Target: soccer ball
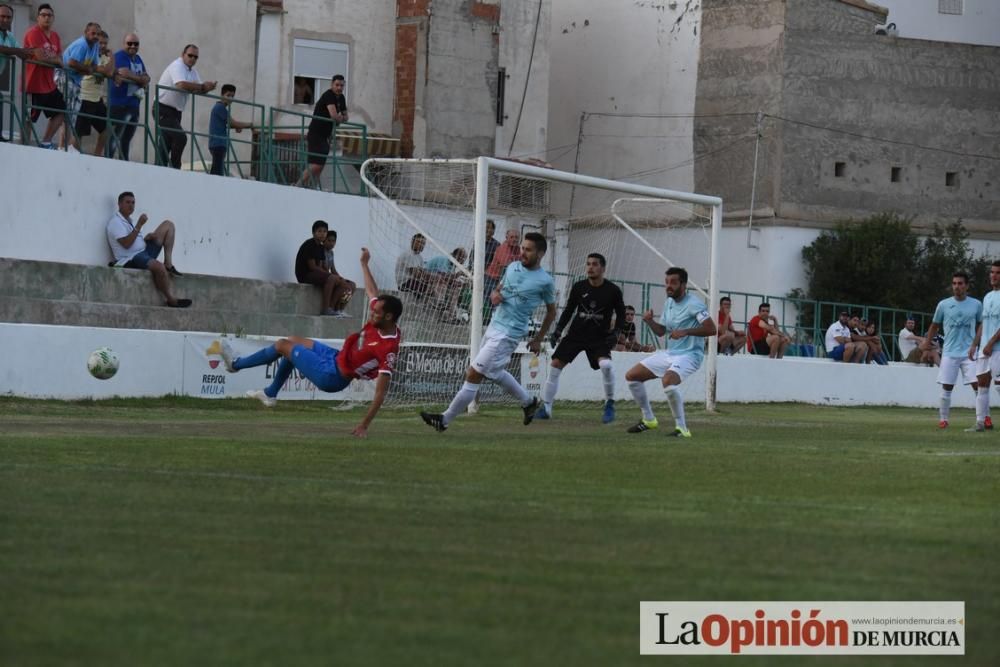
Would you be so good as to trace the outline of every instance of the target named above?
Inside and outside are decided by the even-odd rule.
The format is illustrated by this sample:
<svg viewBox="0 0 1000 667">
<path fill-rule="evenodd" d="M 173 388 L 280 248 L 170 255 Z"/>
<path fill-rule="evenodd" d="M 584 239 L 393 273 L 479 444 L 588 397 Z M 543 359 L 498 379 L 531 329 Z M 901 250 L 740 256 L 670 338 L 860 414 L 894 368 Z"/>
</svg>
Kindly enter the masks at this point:
<svg viewBox="0 0 1000 667">
<path fill-rule="evenodd" d="M 117 355 L 108 347 L 102 347 L 92 352 L 88 358 L 87 367 L 91 375 L 96 379 L 105 380 L 112 378 L 116 373 L 119 367 L 119 360 Z"/>
</svg>

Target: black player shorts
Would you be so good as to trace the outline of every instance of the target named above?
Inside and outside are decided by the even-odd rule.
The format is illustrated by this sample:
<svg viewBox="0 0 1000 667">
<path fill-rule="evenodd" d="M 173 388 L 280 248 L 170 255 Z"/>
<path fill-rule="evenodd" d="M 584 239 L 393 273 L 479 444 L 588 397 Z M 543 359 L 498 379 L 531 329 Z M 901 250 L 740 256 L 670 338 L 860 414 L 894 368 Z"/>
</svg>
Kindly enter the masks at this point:
<svg viewBox="0 0 1000 667">
<path fill-rule="evenodd" d="M 605 340 L 583 340 L 572 337 L 566 337 L 560 341 L 552 355 L 553 359 L 557 359 L 567 365 L 573 361 L 580 352 L 585 352 L 592 369 L 599 370 L 599 358 L 611 358 L 611 349 Z"/>
</svg>

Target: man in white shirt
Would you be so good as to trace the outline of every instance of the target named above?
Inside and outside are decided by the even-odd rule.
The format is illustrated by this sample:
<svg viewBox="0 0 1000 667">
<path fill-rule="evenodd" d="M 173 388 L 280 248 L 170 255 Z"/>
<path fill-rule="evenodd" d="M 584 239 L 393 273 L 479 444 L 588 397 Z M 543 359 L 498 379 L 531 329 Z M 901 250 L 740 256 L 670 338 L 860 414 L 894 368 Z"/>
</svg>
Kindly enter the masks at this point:
<svg viewBox="0 0 1000 667">
<path fill-rule="evenodd" d="M 189 93 L 201 94 L 210 92 L 215 89 L 217 82 L 213 81 L 203 82 L 195 66 L 199 57 L 199 47 L 189 43 L 182 51 L 182 56 L 171 63 L 163 73 L 159 81 L 159 86 L 166 86 L 178 90 L 160 90 L 158 100 L 159 157 L 162 164 L 167 164 L 180 170 L 183 151 L 187 142 L 187 138 L 181 126 L 182 113 L 186 104 Z"/>
<path fill-rule="evenodd" d="M 177 299 L 171 292 L 169 274 L 176 276 L 183 275 L 173 266 L 172 257 L 175 235 L 175 224 L 167 219 L 159 225 L 156 230 L 144 236 L 140 233 L 149 218 L 145 213 L 134 224 L 131 217 L 135 209 L 135 198 L 133 192 L 122 192 L 118 198 L 118 211 L 109 221 L 106 226 L 107 239 L 114 258 L 114 265 L 129 268 L 145 269 L 150 271 L 156 288 L 165 297 L 167 307 L 186 308 L 192 304 L 191 299 Z M 157 260 L 161 249 L 165 254 L 164 263 Z"/>
<path fill-rule="evenodd" d="M 940 349 L 933 349 L 925 352 L 919 348 L 926 339 L 916 334 L 915 330 L 916 322 L 913 315 L 908 315 L 904 327 L 898 334 L 898 345 L 902 360 L 911 363 L 925 363 L 936 366 L 940 365 Z"/>
<path fill-rule="evenodd" d="M 825 345 L 828 357 L 834 360 L 849 363 L 863 363 L 867 350 L 867 345 L 862 342 L 852 342 L 852 336 L 848 322 L 850 317 L 848 312 L 844 311 L 839 313 L 839 318 L 826 330 Z"/>
<path fill-rule="evenodd" d="M 424 268 L 424 260 L 421 253 L 425 246 L 426 240 L 423 234 L 417 233 L 411 239 L 411 251 L 404 253 L 398 257 L 395 266 L 395 276 L 398 290 L 402 292 L 413 292 L 420 296 L 427 296 L 431 276 Z"/>
</svg>

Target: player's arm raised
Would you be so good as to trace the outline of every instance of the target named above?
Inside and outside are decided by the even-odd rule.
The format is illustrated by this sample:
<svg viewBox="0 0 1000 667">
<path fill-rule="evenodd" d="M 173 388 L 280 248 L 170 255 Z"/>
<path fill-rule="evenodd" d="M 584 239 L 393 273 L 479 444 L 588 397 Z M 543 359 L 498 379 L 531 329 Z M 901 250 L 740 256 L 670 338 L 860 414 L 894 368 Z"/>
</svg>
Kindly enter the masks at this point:
<svg viewBox="0 0 1000 667">
<path fill-rule="evenodd" d="M 528 344 L 528 349 L 536 355 L 541 351 L 541 344 L 548 330 L 555 318 L 556 312 L 556 305 L 554 302 L 546 305 L 546 313 L 540 328 L 537 333 Z"/>
<path fill-rule="evenodd" d="M 370 254 L 369 250 L 363 246 L 360 260 L 361 266 L 363 272 L 366 294 L 369 299 L 377 298 L 379 294 L 378 286 L 369 268 Z"/>
<path fill-rule="evenodd" d="M 367 430 L 383 403 L 391 381 L 391 375 L 387 373 L 380 373 L 375 383 L 375 391 L 373 399 L 365 416 L 360 424 L 351 432 L 355 436 L 363 438 L 367 436 Z"/>
</svg>

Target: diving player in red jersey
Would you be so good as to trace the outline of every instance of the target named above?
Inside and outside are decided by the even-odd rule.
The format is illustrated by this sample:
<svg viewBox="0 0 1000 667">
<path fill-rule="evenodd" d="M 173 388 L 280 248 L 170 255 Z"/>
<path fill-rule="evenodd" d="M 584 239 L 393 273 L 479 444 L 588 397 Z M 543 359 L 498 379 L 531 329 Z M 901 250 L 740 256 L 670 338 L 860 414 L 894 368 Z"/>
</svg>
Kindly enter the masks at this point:
<svg viewBox="0 0 1000 667">
<path fill-rule="evenodd" d="M 221 340 L 221 352 L 227 371 L 234 372 L 247 368 L 268 364 L 280 359 L 273 381 L 266 389 L 249 391 L 248 396 L 259 399 L 268 408 L 277 404 L 277 394 L 295 368 L 321 390 L 332 393 L 342 391 L 355 379 L 376 380 L 375 395 L 363 420 L 353 431 L 353 435 L 364 438 L 387 393 L 403 334 L 397 324 L 402 312 L 402 303 L 397 297 L 378 293 L 378 288 L 369 268 L 370 253 L 367 248 L 362 248 L 361 263 L 370 309 L 369 319 L 360 332 L 349 335 L 340 351 L 312 339 L 291 336 L 278 340 L 274 344 L 246 357 L 234 358 L 233 350 L 226 340 Z"/>
</svg>

